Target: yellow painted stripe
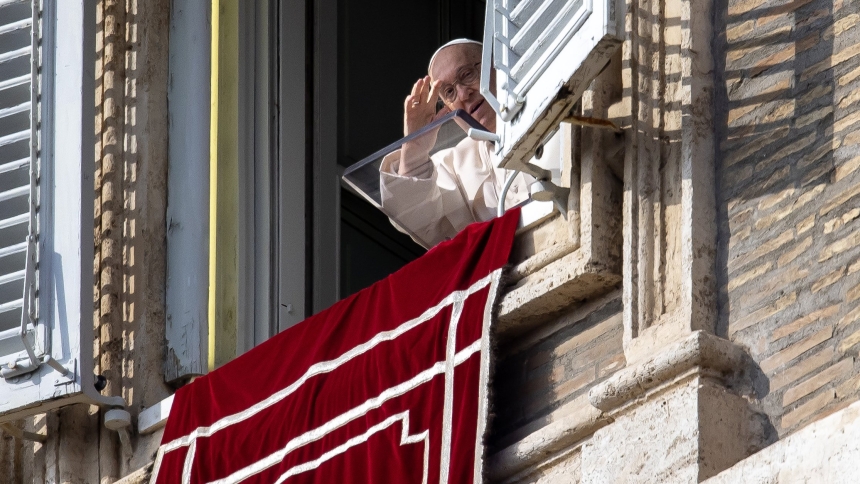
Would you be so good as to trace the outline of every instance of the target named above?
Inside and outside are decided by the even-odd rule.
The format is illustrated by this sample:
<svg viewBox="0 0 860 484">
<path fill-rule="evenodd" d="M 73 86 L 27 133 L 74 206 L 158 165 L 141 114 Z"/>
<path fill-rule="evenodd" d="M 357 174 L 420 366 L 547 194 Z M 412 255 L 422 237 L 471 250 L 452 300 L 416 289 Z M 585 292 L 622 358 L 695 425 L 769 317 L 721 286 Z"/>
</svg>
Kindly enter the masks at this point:
<svg viewBox="0 0 860 484">
<path fill-rule="evenodd" d="M 215 256 L 217 244 L 216 236 L 217 212 L 217 164 L 218 156 L 217 151 L 218 129 L 218 106 L 219 56 L 219 44 L 218 39 L 220 14 L 220 0 L 212 0 L 211 54 L 211 72 L 210 139 L 210 183 L 209 192 L 210 196 L 209 225 L 209 279 L 208 316 L 208 367 L 210 371 L 215 368 L 215 342 L 216 338 L 215 325 L 215 280 L 216 272 Z"/>
<path fill-rule="evenodd" d="M 212 72 L 210 142 L 210 233 L 208 366 L 211 370 L 233 359 L 237 354 L 238 268 L 238 191 L 239 187 L 238 162 L 238 42 L 239 0 L 212 0 Z"/>
</svg>

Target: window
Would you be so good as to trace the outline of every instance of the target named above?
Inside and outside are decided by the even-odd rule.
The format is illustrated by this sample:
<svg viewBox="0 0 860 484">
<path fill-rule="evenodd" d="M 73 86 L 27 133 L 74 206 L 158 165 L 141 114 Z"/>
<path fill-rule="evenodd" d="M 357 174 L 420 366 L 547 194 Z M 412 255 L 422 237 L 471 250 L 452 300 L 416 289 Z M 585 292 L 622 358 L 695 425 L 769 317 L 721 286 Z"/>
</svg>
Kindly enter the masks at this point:
<svg viewBox="0 0 860 484">
<path fill-rule="evenodd" d="M 100 397 L 93 386 L 92 359 L 93 167 L 93 82 L 95 14 L 94 2 L 87 0 L 0 0 L 0 139 L 0 281 L 0 395 L 0 420 L 5 421 L 77 401 L 123 405 L 122 399 Z"/>
</svg>

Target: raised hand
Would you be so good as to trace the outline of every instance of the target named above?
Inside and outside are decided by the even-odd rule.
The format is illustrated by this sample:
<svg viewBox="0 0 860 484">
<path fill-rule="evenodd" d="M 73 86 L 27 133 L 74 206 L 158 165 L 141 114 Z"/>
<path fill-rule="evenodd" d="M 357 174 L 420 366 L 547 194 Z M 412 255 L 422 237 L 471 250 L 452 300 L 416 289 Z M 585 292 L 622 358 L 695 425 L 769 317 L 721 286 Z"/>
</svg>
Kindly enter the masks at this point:
<svg viewBox="0 0 860 484">
<path fill-rule="evenodd" d="M 404 136 L 407 136 L 419 130 L 450 111 L 447 107 L 436 113 L 436 103 L 438 99 L 438 82 L 432 84 L 429 75 L 416 81 L 411 92 L 406 98 L 404 104 Z M 429 153 L 436 141 L 436 132 L 429 132 L 403 145 L 401 152 L 401 161 L 398 168 L 398 174 L 407 175 L 417 169 L 422 165 L 429 162 Z"/>
<path fill-rule="evenodd" d="M 435 108 L 438 97 L 438 93 L 436 90 L 438 83 L 431 83 L 429 75 L 417 80 L 412 89 L 411 94 L 406 97 L 404 104 L 404 137 L 422 128 L 431 122 L 436 114 Z"/>
</svg>

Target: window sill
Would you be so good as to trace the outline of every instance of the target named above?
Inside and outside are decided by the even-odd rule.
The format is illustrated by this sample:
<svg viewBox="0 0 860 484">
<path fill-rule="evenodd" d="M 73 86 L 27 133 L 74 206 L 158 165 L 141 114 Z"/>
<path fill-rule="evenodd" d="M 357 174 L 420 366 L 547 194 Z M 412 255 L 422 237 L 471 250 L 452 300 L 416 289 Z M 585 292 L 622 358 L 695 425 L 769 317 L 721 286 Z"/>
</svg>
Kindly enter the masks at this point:
<svg viewBox="0 0 860 484">
<path fill-rule="evenodd" d="M 575 303 L 601 295 L 618 286 L 622 279 L 620 258 L 595 250 L 594 231 L 583 239 L 571 234 L 570 225 L 576 222 L 571 215 L 568 221 L 556 214 L 544 222 L 518 233 L 512 257 L 514 264 L 509 273 L 509 284 L 500 302 L 496 331 L 504 340 L 527 332 Z M 609 246 L 605 241 L 600 241 L 601 247 Z"/>
<path fill-rule="evenodd" d="M 152 433 L 164 427 L 168 418 L 173 401 L 175 395 L 170 395 L 156 404 L 141 411 L 138 417 L 138 430 L 139 434 L 144 435 Z"/>
</svg>

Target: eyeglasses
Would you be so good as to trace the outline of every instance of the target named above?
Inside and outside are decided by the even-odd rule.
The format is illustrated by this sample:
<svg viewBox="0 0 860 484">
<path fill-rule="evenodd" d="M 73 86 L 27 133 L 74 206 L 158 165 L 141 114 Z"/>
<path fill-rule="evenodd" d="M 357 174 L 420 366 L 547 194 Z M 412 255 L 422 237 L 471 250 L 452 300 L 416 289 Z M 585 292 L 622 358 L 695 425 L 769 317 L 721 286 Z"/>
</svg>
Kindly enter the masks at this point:
<svg viewBox="0 0 860 484">
<path fill-rule="evenodd" d="M 464 86 L 471 86 L 479 80 L 480 76 L 480 72 L 478 68 L 480 65 L 480 61 L 471 66 L 465 66 L 460 69 L 457 74 L 457 80 L 452 84 L 447 84 L 440 86 L 439 91 L 440 98 L 445 102 L 451 104 L 457 100 L 458 94 L 456 87 L 458 84 Z"/>
</svg>

